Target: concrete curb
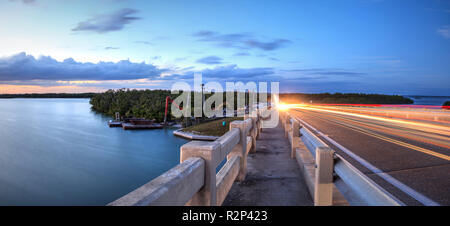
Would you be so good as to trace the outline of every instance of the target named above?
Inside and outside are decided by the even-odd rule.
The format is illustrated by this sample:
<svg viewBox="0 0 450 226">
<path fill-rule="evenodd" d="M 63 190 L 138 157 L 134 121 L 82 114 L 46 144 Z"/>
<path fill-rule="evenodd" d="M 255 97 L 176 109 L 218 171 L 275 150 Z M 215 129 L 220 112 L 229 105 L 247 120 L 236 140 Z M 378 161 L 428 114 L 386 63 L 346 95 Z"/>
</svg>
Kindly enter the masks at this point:
<svg viewBox="0 0 450 226">
<path fill-rule="evenodd" d="M 220 137 L 214 136 L 198 135 L 191 133 L 187 132 L 183 132 L 182 129 L 179 129 L 175 131 L 174 130 L 173 134 L 180 137 L 191 140 L 209 141 L 214 141 Z"/>
</svg>

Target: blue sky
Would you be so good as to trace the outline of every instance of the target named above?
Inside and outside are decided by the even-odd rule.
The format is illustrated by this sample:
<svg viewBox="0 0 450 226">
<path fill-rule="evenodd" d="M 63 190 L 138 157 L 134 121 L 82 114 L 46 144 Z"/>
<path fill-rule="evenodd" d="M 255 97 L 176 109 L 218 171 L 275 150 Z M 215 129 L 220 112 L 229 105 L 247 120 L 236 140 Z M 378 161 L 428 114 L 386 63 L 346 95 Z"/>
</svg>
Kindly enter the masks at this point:
<svg viewBox="0 0 450 226">
<path fill-rule="evenodd" d="M 281 92 L 353 92 L 399 94 L 450 95 L 450 0 L 342 0 L 316 1 L 296 0 L 290 1 L 258 0 L 224 1 L 212 0 L 177 1 L 173 0 L 159 1 L 105 0 L 92 1 L 76 0 L 0 0 L 0 93 L 41 92 L 74 92 L 101 91 L 111 88 L 130 88 L 169 89 L 172 83 L 179 80 L 190 81 L 194 72 L 202 72 L 205 81 L 279 81 Z"/>
</svg>

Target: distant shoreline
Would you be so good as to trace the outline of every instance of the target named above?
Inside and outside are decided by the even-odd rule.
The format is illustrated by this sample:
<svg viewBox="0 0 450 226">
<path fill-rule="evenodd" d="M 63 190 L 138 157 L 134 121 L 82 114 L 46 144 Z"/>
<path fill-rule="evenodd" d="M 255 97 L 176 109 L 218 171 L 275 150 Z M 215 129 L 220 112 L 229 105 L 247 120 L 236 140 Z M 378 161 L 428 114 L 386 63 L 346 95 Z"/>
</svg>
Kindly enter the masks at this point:
<svg viewBox="0 0 450 226">
<path fill-rule="evenodd" d="M 429 97 L 436 98 L 450 98 L 450 96 L 433 96 L 417 95 L 403 95 L 404 97 L 419 98 L 426 97 L 431 98 Z"/>
<path fill-rule="evenodd" d="M 39 94 L 36 93 L 32 94 L 0 94 L 0 99 L 22 98 L 89 98 L 93 97 L 93 96 L 98 93 L 47 93 Z"/>
<path fill-rule="evenodd" d="M 102 94 L 100 93 L 26 93 L 22 94 L 0 94 L 0 98 L 81 98 L 89 98 L 96 94 Z M 399 96 L 408 97 L 419 98 L 423 97 L 444 98 L 450 98 L 450 94 L 449 96 L 445 96 L 439 95 L 440 96 L 428 95 L 397 95 Z M 291 93 L 280 93 L 281 95 L 286 94 L 293 94 Z M 316 94 L 316 93 L 303 93 L 306 94 Z M 381 95 L 386 95 L 384 94 L 378 94 Z M 321 94 L 322 93 L 318 93 L 317 94 Z"/>
<path fill-rule="evenodd" d="M 30 99 L 34 98 L 38 99 L 39 98 L 56 98 L 54 99 L 63 98 L 91 98 L 96 94 L 102 94 L 100 93 L 26 93 L 24 94 L 0 94 L 0 99 L 4 99 L 23 98 L 30 98 Z M 446 98 L 450 99 L 450 96 L 446 96 L 440 95 L 441 96 L 425 95 L 397 95 L 407 98 L 419 99 L 424 98 Z M 291 93 L 280 93 L 280 95 L 293 94 Z"/>
</svg>

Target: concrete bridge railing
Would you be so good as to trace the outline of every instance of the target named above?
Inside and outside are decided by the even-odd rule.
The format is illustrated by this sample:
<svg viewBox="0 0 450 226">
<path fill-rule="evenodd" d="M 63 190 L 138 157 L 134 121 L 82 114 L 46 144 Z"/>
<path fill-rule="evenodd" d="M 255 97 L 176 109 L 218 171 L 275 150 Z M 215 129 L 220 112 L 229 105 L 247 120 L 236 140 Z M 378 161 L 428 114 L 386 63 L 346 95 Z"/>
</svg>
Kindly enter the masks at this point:
<svg viewBox="0 0 450 226">
<path fill-rule="evenodd" d="M 288 112 L 280 112 L 280 120 L 285 130 L 286 136 L 289 140 L 292 148 L 291 157 L 296 159 L 305 177 L 306 183 L 316 205 L 333 205 L 333 196 L 340 192 L 334 190 L 336 186 L 349 204 L 356 205 L 398 206 L 404 204 L 361 172 L 333 150 L 312 132 L 301 124 L 300 121 L 291 116 Z"/>
<path fill-rule="evenodd" d="M 212 206 L 221 205 L 225 199 L 232 185 L 235 180 L 241 181 L 245 179 L 247 167 L 247 156 L 249 152 L 254 152 L 257 138 L 261 130 L 261 119 L 259 111 L 252 115 L 246 115 L 243 121 L 233 121 L 230 125 L 230 130 L 218 139 L 212 142 L 204 141 L 192 141 L 182 146 L 180 156 L 180 164 L 146 184 L 113 202 L 108 205 L 115 206 L 148 206 L 157 205 L 174 206 L 189 205 Z M 220 170 L 216 173 L 218 167 L 226 158 L 226 162 Z"/>
</svg>

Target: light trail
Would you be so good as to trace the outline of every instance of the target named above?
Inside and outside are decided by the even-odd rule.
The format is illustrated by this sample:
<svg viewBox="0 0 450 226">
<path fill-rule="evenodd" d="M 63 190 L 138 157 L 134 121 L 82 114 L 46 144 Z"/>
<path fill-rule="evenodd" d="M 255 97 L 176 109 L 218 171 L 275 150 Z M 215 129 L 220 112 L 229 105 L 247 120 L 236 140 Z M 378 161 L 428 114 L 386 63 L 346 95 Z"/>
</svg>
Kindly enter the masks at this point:
<svg viewBox="0 0 450 226">
<path fill-rule="evenodd" d="M 415 128 L 415 129 L 419 129 L 424 131 L 429 132 L 450 136 L 450 127 L 441 125 L 420 122 L 403 120 L 376 116 L 362 114 L 360 113 L 354 113 L 337 110 L 332 110 L 314 106 L 310 105 L 298 104 L 281 104 L 277 107 L 281 110 L 284 111 L 291 109 L 300 109 L 332 113 L 350 116 L 368 119 L 375 120 L 383 121 L 393 123 L 397 123 L 411 126 Z"/>
<path fill-rule="evenodd" d="M 323 104 L 319 103 L 314 105 L 323 106 L 345 106 L 364 107 L 382 107 L 401 108 L 416 108 L 435 109 L 450 109 L 450 106 L 430 105 L 409 105 L 389 104 Z"/>
<path fill-rule="evenodd" d="M 337 116 L 328 114 L 326 117 L 335 119 L 336 120 L 345 122 L 349 124 L 355 124 L 359 126 L 373 131 L 385 133 L 404 138 L 434 145 L 445 148 L 450 150 L 450 138 L 442 135 L 438 134 L 423 132 L 418 130 L 405 127 L 395 126 L 396 128 L 391 128 L 385 125 L 380 125 L 373 122 L 368 122 L 357 120 L 358 119 L 347 118 L 343 116 Z"/>
<path fill-rule="evenodd" d="M 433 156 L 449 161 L 450 161 L 450 156 L 436 152 L 423 148 L 413 145 L 394 139 L 378 134 L 372 132 L 367 130 L 350 124 L 342 123 L 330 120 L 329 122 L 331 123 L 340 125 L 357 132 L 380 139 L 385 141 L 405 147 L 417 151 Z"/>
</svg>

